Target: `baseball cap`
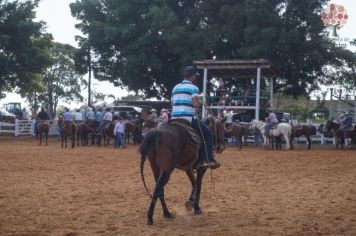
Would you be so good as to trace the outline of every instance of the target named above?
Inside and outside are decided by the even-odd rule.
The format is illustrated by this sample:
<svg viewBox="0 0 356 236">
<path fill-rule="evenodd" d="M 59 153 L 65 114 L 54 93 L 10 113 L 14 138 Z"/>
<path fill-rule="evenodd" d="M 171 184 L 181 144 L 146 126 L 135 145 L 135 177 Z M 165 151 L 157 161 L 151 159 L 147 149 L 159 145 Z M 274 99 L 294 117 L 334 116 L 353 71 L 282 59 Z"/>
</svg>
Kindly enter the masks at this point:
<svg viewBox="0 0 356 236">
<path fill-rule="evenodd" d="M 195 75 L 199 76 L 199 74 L 195 68 L 194 66 L 189 66 L 185 67 L 183 75 L 185 76 L 183 77 L 187 77 L 190 76 Z"/>
</svg>

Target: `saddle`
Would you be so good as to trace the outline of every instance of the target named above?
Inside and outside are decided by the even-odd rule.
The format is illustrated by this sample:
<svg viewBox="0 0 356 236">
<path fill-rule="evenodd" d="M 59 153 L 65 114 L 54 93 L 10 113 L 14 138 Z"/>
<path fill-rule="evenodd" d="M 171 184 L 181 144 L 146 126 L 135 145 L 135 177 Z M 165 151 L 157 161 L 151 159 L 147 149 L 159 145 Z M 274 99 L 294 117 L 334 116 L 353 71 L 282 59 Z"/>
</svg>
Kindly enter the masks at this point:
<svg viewBox="0 0 356 236">
<path fill-rule="evenodd" d="M 38 120 L 38 125 L 47 124 L 48 126 L 49 122 L 48 120 L 47 120 Z"/>
<path fill-rule="evenodd" d="M 171 125 L 182 128 L 187 132 L 189 139 L 189 143 L 195 146 L 200 147 L 202 142 L 200 135 L 198 135 L 196 131 L 193 129 L 188 121 L 184 119 L 171 119 L 167 122 Z"/>
</svg>

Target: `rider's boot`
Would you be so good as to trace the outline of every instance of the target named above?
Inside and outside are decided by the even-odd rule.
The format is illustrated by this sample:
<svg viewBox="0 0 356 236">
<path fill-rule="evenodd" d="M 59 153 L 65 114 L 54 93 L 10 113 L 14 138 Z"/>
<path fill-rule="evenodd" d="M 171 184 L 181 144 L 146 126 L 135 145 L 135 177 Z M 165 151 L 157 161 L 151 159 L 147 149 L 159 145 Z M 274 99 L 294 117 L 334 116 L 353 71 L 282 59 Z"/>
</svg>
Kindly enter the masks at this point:
<svg viewBox="0 0 356 236">
<path fill-rule="evenodd" d="M 213 156 L 212 160 L 208 161 L 203 161 L 201 165 L 199 166 L 204 167 L 209 167 L 211 169 L 216 169 L 220 167 L 220 162 Z"/>
</svg>

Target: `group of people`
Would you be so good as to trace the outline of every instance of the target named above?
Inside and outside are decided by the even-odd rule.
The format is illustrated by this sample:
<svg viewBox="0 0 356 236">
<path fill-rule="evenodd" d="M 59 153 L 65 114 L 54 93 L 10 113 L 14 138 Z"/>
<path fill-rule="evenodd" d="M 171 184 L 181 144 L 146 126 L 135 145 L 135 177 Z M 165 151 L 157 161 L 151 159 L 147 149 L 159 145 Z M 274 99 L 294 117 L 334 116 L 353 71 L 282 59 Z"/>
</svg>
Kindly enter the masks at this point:
<svg viewBox="0 0 356 236">
<path fill-rule="evenodd" d="M 104 112 L 102 108 L 99 108 L 95 111 L 92 107 L 88 107 L 86 115 L 84 120 L 82 114 L 79 109 L 74 113 L 70 112 L 69 108 L 65 108 L 65 112 L 59 116 L 59 120 L 63 120 L 64 123 L 67 122 L 83 123 L 87 125 L 91 123 L 94 128 L 97 129 L 99 137 L 103 135 L 104 129 L 111 123 L 116 120 L 118 121 L 115 126 L 113 132 L 116 138 L 115 147 L 125 147 L 124 137 L 125 123 L 121 117 L 116 113 L 110 110 L 110 108 L 106 108 Z M 100 138 L 97 141 L 98 145 L 100 141 Z"/>
</svg>

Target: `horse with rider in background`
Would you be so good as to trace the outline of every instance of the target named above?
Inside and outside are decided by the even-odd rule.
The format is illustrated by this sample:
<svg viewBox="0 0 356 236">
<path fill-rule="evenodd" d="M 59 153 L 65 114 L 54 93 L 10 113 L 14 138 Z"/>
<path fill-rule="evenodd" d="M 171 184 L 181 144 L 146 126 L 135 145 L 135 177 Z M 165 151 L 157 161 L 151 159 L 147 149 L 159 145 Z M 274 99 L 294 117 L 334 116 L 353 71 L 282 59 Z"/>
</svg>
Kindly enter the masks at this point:
<svg viewBox="0 0 356 236">
<path fill-rule="evenodd" d="M 336 148 L 340 148 L 338 147 L 344 148 L 345 140 L 347 138 L 351 138 L 352 144 L 356 146 L 356 127 L 351 125 L 346 132 L 346 137 L 345 134 L 340 128 L 341 124 L 339 124 L 329 119 L 326 123 L 324 128 L 324 132 L 332 132 L 334 136 Z"/>
<path fill-rule="evenodd" d="M 291 125 L 287 123 L 277 123 L 274 128 L 273 126 L 269 133 L 267 133 L 266 128 L 266 123 L 261 121 L 255 120 L 253 120 L 252 123 L 251 127 L 252 129 L 257 128 L 260 132 L 262 136 L 264 141 L 263 146 L 267 147 L 268 142 L 268 138 L 278 138 L 282 137 L 285 139 L 286 145 L 286 150 L 290 150 L 290 140 L 292 133 Z"/>
<path fill-rule="evenodd" d="M 45 145 L 47 146 L 48 137 L 49 129 L 49 123 L 50 117 L 46 110 L 42 107 L 40 112 L 37 115 L 34 129 L 35 131 L 37 143 L 39 145 L 43 144 L 42 143 L 42 135 L 46 136 L 45 137 Z"/>
<path fill-rule="evenodd" d="M 116 122 L 117 121 L 114 121 L 110 123 L 104 128 L 103 132 L 103 136 L 102 137 L 104 141 L 104 146 L 106 147 L 110 145 L 110 142 L 111 138 L 114 138 L 114 130 Z"/>
<path fill-rule="evenodd" d="M 63 147 L 67 148 L 67 143 L 68 137 L 70 138 L 71 142 L 71 147 L 74 148 L 75 146 L 77 130 L 77 126 L 76 125 L 73 121 L 73 117 L 71 112 L 70 112 L 68 108 L 65 108 L 65 112 L 63 114 L 63 125 L 61 131 L 61 145 L 62 149 Z"/>
<path fill-rule="evenodd" d="M 113 129 L 115 125 L 111 125 L 113 121 L 113 114 L 110 110 L 110 108 L 106 108 L 106 110 L 103 116 L 99 126 L 98 129 L 98 136 L 97 145 L 100 146 L 101 146 L 101 139 L 104 138 L 104 140 L 106 139 L 110 139 L 108 140 L 109 142 L 112 135 L 113 137 Z M 104 131 L 109 125 L 112 129 L 111 131 L 109 130 Z M 105 140 L 104 142 L 105 146 L 107 145 Z"/>
<path fill-rule="evenodd" d="M 48 143 L 49 127 L 48 120 L 42 120 L 40 121 L 39 121 L 36 127 L 35 134 L 36 132 L 36 136 L 37 144 L 41 146 L 42 142 L 42 138 L 44 134 L 45 140 L 45 144 L 47 147 Z"/>
</svg>

